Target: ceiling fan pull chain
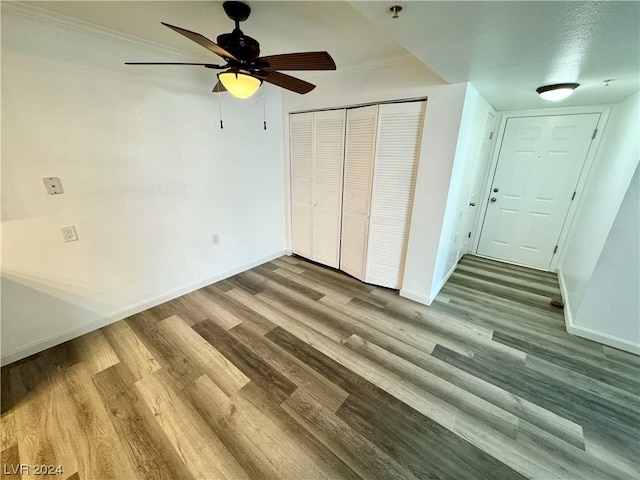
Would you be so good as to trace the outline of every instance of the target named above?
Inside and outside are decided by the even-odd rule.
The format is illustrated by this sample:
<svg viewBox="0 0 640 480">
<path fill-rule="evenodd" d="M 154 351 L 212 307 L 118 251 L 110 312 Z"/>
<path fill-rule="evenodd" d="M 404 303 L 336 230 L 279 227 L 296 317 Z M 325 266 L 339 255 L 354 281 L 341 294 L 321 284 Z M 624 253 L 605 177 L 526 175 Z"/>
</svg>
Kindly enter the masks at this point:
<svg viewBox="0 0 640 480">
<path fill-rule="evenodd" d="M 221 105 L 221 94 L 219 91 L 217 97 L 218 95 L 219 111 L 220 123 L 220 127 L 221 129 L 225 128 L 223 126 L 222 112 Z"/>
<path fill-rule="evenodd" d="M 267 130 L 266 117 L 266 108 L 265 91 L 265 87 L 263 82 L 262 87 L 263 109 L 263 120 L 264 130 Z"/>
</svg>

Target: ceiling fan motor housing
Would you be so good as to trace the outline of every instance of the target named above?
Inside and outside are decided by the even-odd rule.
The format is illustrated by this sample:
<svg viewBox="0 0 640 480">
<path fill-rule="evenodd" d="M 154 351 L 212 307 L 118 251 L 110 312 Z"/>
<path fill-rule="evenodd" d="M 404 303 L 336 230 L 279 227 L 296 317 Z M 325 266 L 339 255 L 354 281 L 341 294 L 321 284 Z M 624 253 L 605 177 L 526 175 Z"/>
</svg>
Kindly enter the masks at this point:
<svg viewBox="0 0 640 480">
<path fill-rule="evenodd" d="M 200 34 L 162 21 L 162 24 L 189 39 L 197 43 L 226 61 L 226 65 L 218 65 L 207 63 L 164 62 L 125 62 L 140 65 L 198 65 L 213 69 L 226 70 L 219 74 L 219 81 L 212 91 L 218 93 L 228 90 L 222 79 L 227 79 L 230 86 L 234 76 L 238 82 L 242 77 L 244 92 L 240 88 L 231 94 L 240 98 L 246 98 L 247 88 L 254 86 L 259 79 L 258 85 L 263 81 L 300 94 L 305 94 L 314 89 L 315 85 L 298 78 L 282 73 L 278 70 L 336 70 L 335 62 L 327 52 L 301 52 L 260 57 L 260 45 L 256 40 L 244 34 L 239 27 L 240 22 L 246 21 L 251 12 L 250 7 L 244 3 L 236 1 L 224 1 L 223 7 L 228 17 L 235 22 L 235 27 L 231 33 L 226 33 L 217 37 L 217 44 Z M 237 83 L 234 88 L 241 86 Z M 249 95 L 256 92 L 252 90 Z"/>
<path fill-rule="evenodd" d="M 260 47 L 259 42 L 252 38 L 243 34 L 240 30 L 234 30 L 234 32 L 220 35 L 217 38 L 217 44 L 240 60 L 246 62 L 259 57 L 260 53 Z"/>
</svg>

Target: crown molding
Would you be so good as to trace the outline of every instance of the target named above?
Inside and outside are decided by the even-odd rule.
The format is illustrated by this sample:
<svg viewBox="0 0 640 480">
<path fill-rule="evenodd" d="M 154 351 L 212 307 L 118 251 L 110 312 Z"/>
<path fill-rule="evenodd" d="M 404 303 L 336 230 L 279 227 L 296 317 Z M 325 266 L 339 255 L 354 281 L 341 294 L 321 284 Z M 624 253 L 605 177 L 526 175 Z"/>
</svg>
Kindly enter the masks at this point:
<svg viewBox="0 0 640 480">
<path fill-rule="evenodd" d="M 348 67 L 340 67 L 334 71 L 324 71 L 307 75 L 310 79 L 320 79 L 331 76 L 332 77 L 338 77 L 350 75 L 357 72 L 359 73 L 378 70 L 399 65 L 403 65 L 412 60 L 422 64 L 420 60 L 412 54 L 408 52 L 406 53 L 394 55 L 391 59 L 382 61 L 376 60 L 371 60 L 349 65 Z"/>
<path fill-rule="evenodd" d="M 69 16 L 49 11 L 25 1 L 8 0 L 0 0 L 2 13 L 10 13 L 26 17 L 44 23 L 99 37 L 137 47 L 141 47 L 158 54 L 178 58 L 182 61 L 207 62 L 203 58 L 197 57 L 191 52 L 182 49 L 171 47 Z M 417 57 L 407 51 L 403 53 L 394 55 L 391 59 L 381 61 L 377 60 L 370 60 L 339 68 L 334 71 L 312 72 L 306 72 L 309 79 L 320 79 L 331 76 L 346 76 L 354 73 L 372 71 L 404 64 L 412 60 L 422 63 Z"/>
<path fill-rule="evenodd" d="M 18 15 L 32 19 L 40 22 L 99 37 L 137 47 L 141 47 L 162 55 L 179 58 L 183 61 L 202 61 L 201 58 L 194 57 L 193 53 L 180 49 L 172 47 L 131 35 L 76 18 L 49 11 L 40 7 L 35 6 L 23 1 L 8 1 L 0 1 L 2 13 L 9 13 Z"/>
</svg>

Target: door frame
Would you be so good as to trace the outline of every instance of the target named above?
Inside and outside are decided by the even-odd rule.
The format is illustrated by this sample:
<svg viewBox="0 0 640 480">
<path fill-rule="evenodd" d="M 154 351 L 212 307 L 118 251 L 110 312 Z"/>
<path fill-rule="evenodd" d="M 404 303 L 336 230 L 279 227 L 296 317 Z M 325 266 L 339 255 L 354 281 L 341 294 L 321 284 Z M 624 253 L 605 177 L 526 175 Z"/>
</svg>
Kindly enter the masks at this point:
<svg viewBox="0 0 640 480">
<path fill-rule="evenodd" d="M 477 201 L 479 208 L 474 208 L 474 217 L 472 223 L 472 234 L 465 253 L 476 255 L 477 247 L 480 236 L 480 229 L 484 216 L 483 209 L 484 205 L 480 205 L 481 200 L 486 185 L 491 173 L 491 169 L 493 154 L 496 147 L 498 136 L 498 128 L 501 113 L 492 108 L 487 112 L 487 116 L 493 116 L 493 123 L 491 132 L 491 136 L 485 158 L 481 158 L 477 166 L 478 171 L 476 173 L 479 185 L 478 189 L 479 192 Z"/>
<path fill-rule="evenodd" d="M 572 115 L 597 113 L 601 114 L 597 127 L 597 132 L 588 153 L 576 187 L 576 198 L 571 203 L 558 239 L 558 251 L 553 257 L 548 271 L 556 271 L 559 261 L 563 257 L 566 241 L 573 229 L 575 215 L 578 209 L 583 202 L 583 194 L 587 185 L 591 184 L 594 159 L 599 148 L 611 111 L 612 105 L 595 105 L 593 106 L 571 107 L 498 112 L 498 120 L 499 124 L 491 158 L 489 173 L 485 178 L 483 191 L 484 199 L 478 212 L 477 226 L 473 240 L 472 249 L 473 254 L 482 257 L 478 253 L 481 231 L 488 206 L 490 195 L 488 195 L 497 167 L 507 122 L 510 118 L 523 117 L 537 117 L 561 115 Z"/>
</svg>

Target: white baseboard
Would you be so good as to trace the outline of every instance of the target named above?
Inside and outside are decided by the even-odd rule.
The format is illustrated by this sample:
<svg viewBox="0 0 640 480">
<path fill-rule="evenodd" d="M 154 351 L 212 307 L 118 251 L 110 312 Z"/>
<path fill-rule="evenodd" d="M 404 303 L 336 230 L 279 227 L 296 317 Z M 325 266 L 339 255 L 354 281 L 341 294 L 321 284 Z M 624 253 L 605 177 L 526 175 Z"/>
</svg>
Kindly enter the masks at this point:
<svg viewBox="0 0 640 480">
<path fill-rule="evenodd" d="M 587 328 L 575 325 L 573 321 L 573 317 L 571 308 L 570 299 L 568 295 L 565 281 L 561 269 L 557 270 L 559 284 L 564 304 L 564 313 L 566 329 L 568 333 L 609 346 L 638 355 L 640 355 L 640 345 L 634 343 L 629 341 Z"/>
<path fill-rule="evenodd" d="M 417 302 L 428 306 L 431 304 L 431 300 L 428 295 L 426 295 L 403 288 L 399 292 L 400 296 Z"/>
<path fill-rule="evenodd" d="M 427 295 L 406 289 L 402 288 L 399 293 L 400 296 L 417 302 L 425 305 L 430 306 L 435 299 L 437 295 L 444 286 L 456 269 L 457 264 L 456 262 L 442 280 L 437 287 L 432 290 L 431 295 Z"/>
<path fill-rule="evenodd" d="M 572 315 L 570 303 L 570 298 L 569 298 L 562 270 L 559 269 L 555 272 L 557 273 L 560 290 L 564 305 L 563 309 L 565 321 L 565 325 L 568 331 L 569 325 L 572 325 Z"/>
<path fill-rule="evenodd" d="M 571 334 L 609 346 L 631 353 L 638 355 L 640 355 L 640 345 L 599 332 L 586 328 L 567 324 L 567 332 Z"/>
<path fill-rule="evenodd" d="M 440 291 L 442 289 L 456 269 L 458 261 L 451 268 L 436 288 L 432 289 L 430 296 L 432 302 L 436 297 Z"/>
<path fill-rule="evenodd" d="M 151 308 L 206 286 L 255 267 L 284 255 L 286 251 L 282 250 L 242 265 L 182 287 L 177 288 L 166 293 L 129 307 L 117 311 L 113 313 L 70 328 L 59 333 L 2 355 L 0 364 L 4 366 L 75 338 Z"/>
</svg>

